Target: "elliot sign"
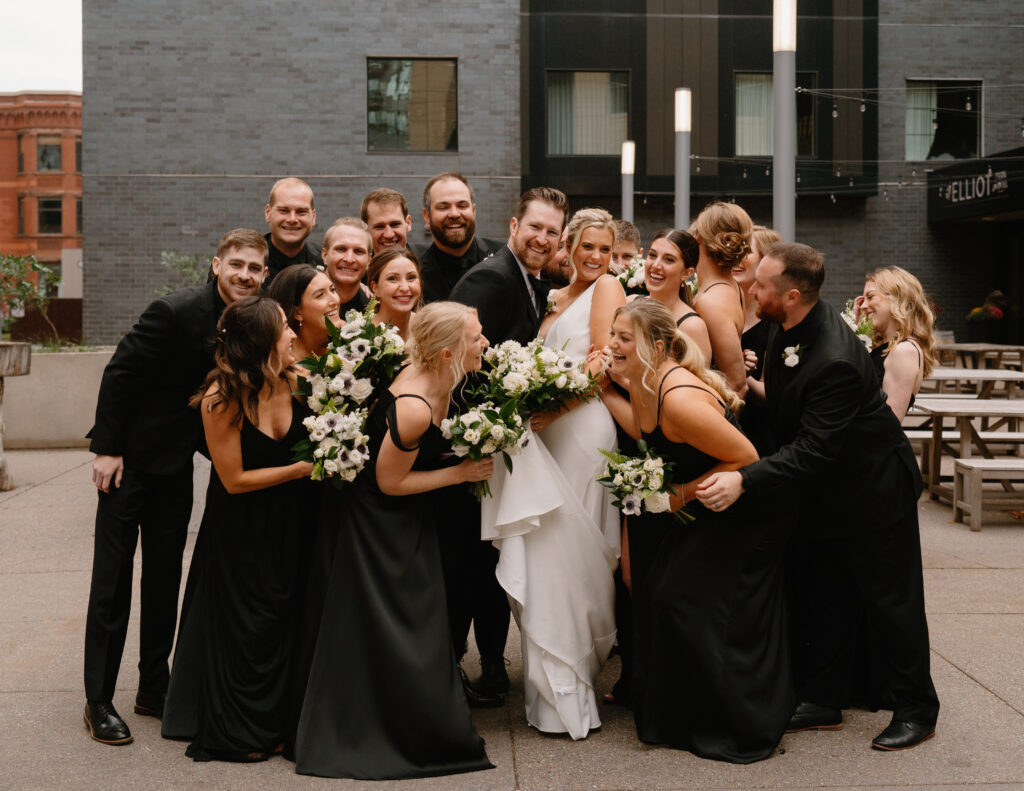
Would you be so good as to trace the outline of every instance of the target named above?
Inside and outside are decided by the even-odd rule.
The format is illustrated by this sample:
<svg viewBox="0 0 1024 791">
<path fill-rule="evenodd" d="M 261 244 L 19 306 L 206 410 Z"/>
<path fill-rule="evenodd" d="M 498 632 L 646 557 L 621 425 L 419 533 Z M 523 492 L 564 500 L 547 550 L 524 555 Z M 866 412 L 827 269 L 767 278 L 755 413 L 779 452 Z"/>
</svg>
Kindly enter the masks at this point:
<svg viewBox="0 0 1024 791">
<path fill-rule="evenodd" d="M 980 160 L 974 160 L 938 169 L 928 175 L 928 222 L 990 218 L 995 219 L 1024 210 L 1024 191 L 1020 182 L 1024 177 L 1024 148 Z"/>
</svg>

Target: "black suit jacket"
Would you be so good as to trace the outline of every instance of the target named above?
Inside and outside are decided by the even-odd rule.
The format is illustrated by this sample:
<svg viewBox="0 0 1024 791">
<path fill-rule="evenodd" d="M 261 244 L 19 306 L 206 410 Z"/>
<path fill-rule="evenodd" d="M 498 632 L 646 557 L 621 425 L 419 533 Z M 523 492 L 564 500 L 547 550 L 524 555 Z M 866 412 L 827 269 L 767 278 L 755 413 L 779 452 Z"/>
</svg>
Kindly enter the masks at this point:
<svg viewBox="0 0 1024 791">
<path fill-rule="evenodd" d="M 452 290 L 448 299 L 477 308 L 484 335 L 493 346 L 510 339 L 525 344 L 536 337 L 544 311 L 542 306 L 546 306 L 549 284 L 537 281 L 534 286 L 538 302 L 532 299 L 518 262 L 508 245 L 470 269 L 458 282 Z"/>
<path fill-rule="evenodd" d="M 459 280 L 474 266 L 506 246 L 505 242 L 476 236 L 463 256 L 455 257 L 441 251 L 434 242 L 422 252 L 418 252 L 420 261 L 424 303 L 448 299 L 450 293 Z"/>
<path fill-rule="evenodd" d="M 193 454 L 200 446 L 202 428 L 199 410 L 188 407 L 188 402 L 213 366 L 213 337 L 224 305 L 214 281 L 201 286 L 188 287 L 158 299 L 149 305 L 132 328 L 121 340 L 102 377 L 90 447 L 94 453 L 124 457 L 125 466 L 150 473 L 173 474 L 191 468 Z"/>
<path fill-rule="evenodd" d="M 819 301 L 801 323 L 784 333 L 778 325 L 769 339 L 764 362 L 768 426 L 777 451 L 741 471 L 745 488 L 762 507 L 791 512 L 796 503 L 808 507 L 803 523 L 810 526 L 812 537 L 836 537 L 874 530 L 904 515 L 923 490 L 916 459 L 901 426 L 879 386 L 868 352 L 831 305 Z M 801 346 L 800 363 L 790 368 L 784 364 L 784 348 Z"/>
</svg>

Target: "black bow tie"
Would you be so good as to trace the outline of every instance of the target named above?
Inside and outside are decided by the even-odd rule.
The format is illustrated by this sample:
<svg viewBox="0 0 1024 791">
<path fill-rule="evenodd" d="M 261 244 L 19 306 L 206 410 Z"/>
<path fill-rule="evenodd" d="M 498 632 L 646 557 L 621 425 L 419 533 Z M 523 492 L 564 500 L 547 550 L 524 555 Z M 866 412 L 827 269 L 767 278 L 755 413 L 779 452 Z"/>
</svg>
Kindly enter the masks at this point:
<svg viewBox="0 0 1024 791">
<path fill-rule="evenodd" d="M 532 288 L 538 299 L 544 298 L 545 300 L 551 288 L 551 282 L 535 277 L 531 276 L 530 279 Z"/>
</svg>

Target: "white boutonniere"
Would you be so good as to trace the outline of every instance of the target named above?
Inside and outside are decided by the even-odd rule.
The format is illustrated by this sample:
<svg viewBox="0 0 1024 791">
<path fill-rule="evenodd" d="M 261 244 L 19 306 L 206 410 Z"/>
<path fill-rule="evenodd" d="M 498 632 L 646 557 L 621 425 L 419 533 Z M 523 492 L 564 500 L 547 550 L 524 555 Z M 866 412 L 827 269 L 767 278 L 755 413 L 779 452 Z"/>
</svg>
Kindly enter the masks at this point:
<svg viewBox="0 0 1024 791">
<path fill-rule="evenodd" d="M 801 360 L 801 356 L 804 351 L 804 347 L 801 345 L 785 347 L 782 355 L 784 363 L 787 367 L 794 367 L 798 365 Z"/>
<path fill-rule="evenodd" d="M 554 290 L 548 292 L 547 296 L 546 309 L 546 314 L 554 313 L 557 312 L 557 304 Z"/>
</svg>

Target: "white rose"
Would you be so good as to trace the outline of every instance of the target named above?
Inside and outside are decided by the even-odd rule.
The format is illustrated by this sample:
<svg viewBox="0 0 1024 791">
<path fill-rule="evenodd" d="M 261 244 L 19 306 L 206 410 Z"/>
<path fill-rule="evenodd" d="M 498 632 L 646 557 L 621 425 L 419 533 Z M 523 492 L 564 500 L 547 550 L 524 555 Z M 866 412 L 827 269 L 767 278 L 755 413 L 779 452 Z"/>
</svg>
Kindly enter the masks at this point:
<svg viewBox="0 0 1024 791">
<path fill-rule="evenodd" d="M 490 455 L 494 453 L 497 449 L 497 445 L 492 441 L 488 440 L 481 448 L 481 453 L 484 455 Z"/>
<path fill-rule="evenodd" d="M 526 390 L 529 384 L 528 378 L 519 373 L 513 372 L 506 375 L 501 381 L 501 385 L 506 392 L 514 394 L 520 393 Z"/>
<path fill-rule="evenodd" d="M 794 367 L 799 364 L 800 360 L 799 356 L 795 354 L 787 354 L 784 360 L 784 364 L 788 367 Z"/>
<path fill-rule="evenodd" d="M 330 475 L 334 475 L 338 473 L 340 468 L 336 461 L 330 459 L 326 459 L 323 464 L 325 472 Z"/>
<path fill-rule="evenodd" d="M 361 378 L 354 381 L 351 386 L 349 393 L 353 400 L 360 404 L 368 398 L 373 391 L 373 385 L 370 379 L 366 378 Z"/>
<path fill-rule="evenodd" d="M 356 467 L 351 467 L 342 471 L 341 474 L 342 479 L 348 482 L 353 481 L 356 477 L 359 471 Z"/>
<path fill-rule="evenodd" d="M 612 481 L 613 487 L 620 487 L 623 483 L 623 477 L 620 473 L 616 473 Z"/>
<path fill-rule="evenodd" d="M 643 469 L 649 472 L 657 469 L 658 465 L 658 460 L 648 458 L 643 461 Z"/>
<path fill-rule="evenodd" d="M 492 439 L 499 441 L 503 439 L 505 431 L 504 427 L 497 424 L 491 427 L 489 434 Z"/>
<path fill-rule="evenodd" d="M 463 438 L 469 445 L 474 445 L 480 441 L 480 433 L 477 429 L 469 428 L 464 431 Z"/>
<path fill-rule="evenodd" d="M 646 508 L 648 512 L 655 513 L 659 513 L 668 511 L 670 507 L 669 502 L 669 494 L 666 492 L 654 492 L 645 499 Z"/>
<path fill-rule="evenodd" d="M 452 420 L 448 418 L 443 418 L 440 424 L 440 428 L 442 435 L 445 439 L 451 439 L 451 430 Z"/>
<path fill-rule="evenodd" d="M 559 356 L 555 351 L 548 349 L 544 349 L 538 356 L 541 362 L 547 365 L 553 365 L 557 363 Z"/>
<path fill-rule="evenodd" d="M 663 474 L 659 471 L 657 471 L 648 476 L 648 488 L 653 489 L 659 489 L 662 485 L 664 481 L 663 478 Z"/>
<path fill-rule="evenodd" d="M 564 389 L 568 384 L 568 377 L 564 374 L 560 374 L 555 380 L 555 386 L 559 389 Z"/>
<path fill-rule="evenodd" d="M 468 427 L 473 425 L 482 421 L 482 416 L 477 410 L 471 410 L 460 416 L 460 421 L 462 425 Z"/>
<path fill-rule="evenodd" d="M 455 456 L 460 457 L 465 457 L 468 453 L 468 448 L 463 445 L 454 445 L 453 448 L 453 452 Z"/>
</svg>

